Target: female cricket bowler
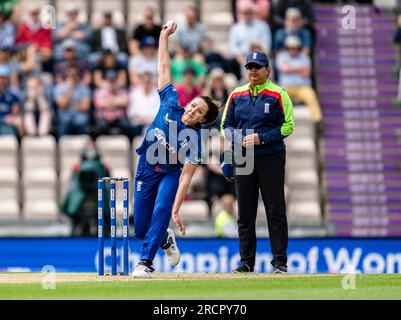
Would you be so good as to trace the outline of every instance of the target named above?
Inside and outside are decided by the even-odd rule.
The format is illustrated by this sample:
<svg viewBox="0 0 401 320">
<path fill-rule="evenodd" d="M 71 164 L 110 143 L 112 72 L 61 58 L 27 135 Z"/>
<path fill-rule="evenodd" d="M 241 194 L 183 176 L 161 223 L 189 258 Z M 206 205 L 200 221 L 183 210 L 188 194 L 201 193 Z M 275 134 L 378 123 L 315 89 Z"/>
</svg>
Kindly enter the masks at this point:
<svg viewBox="0 0 401 320">
<path fill-rule="evenodd" d="M 219 108 L 209 97 L 201 96 L 194 99 L 184 108 L 179 106 L 177 91 L 171 82 L 170 67 L 170 61 L 168 49 L 168 38 L 177 28 L 177 24 L 173 22 L 163 25 L 160 35 L 158 57 L 158 90 L 160 98 L 160 108 L 153 122 L 149 127 L 141 145 L 136 151 L 140 155 L 135 180 L 134 203 L 134 236 L 141 241 L 140 260 L 132 274 L 135 277 L 150 277 L 153 271 L 152 262 L 159 247 L 165 250 L 170 265 L 178 265 L 180 258 L 180 253 L 177 247 L 173 231 L 168 228 L 171 216 L 181 233 L 185 236 L 185 227 L 179 216 L 179 210 L 188 190 L 193 175 L 201 160 L 201 125 L 214 122 L 218 116 Z M 184 130 L 194 132 L 197 139 L 182 139 L 180 133 Z M 189 147 L 190 154 L 184 152 L 184 157 L 180 157 L 183 153 L 179 150 Z M 177 130 L 169 130 L 173 124 Z M 163 151 L 155 154 L 154 150 Z"/>
</svg>

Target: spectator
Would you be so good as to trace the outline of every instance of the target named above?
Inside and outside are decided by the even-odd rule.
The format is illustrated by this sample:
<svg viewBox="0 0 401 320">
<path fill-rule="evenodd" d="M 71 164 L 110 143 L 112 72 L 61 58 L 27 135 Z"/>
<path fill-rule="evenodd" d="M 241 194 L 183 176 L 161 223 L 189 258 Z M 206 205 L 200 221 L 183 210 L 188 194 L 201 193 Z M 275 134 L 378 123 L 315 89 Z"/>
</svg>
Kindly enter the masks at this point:
<svg viewBox="0 0 401 320">
<path fill-rule="evenodd" d="M 109 49 L 117 55 L 117 59 L 122 65 L 127 65 L 128 59 L 128 50 L 127 35 L 125 30 L 117 28 L 113 23 L 112 15 L 112 11 L 105 11 L 103 14 L 103 26 L 93 32 L 92 43 L 92 54 L 90 55 L 90 59 L 93 65 L 97 62 L 101 55 L 101 51 L 105 49 Z"/>
<path fill-rule="evenodd" d="M 95 236 L 97 233 L 97 182 L 99 178 L 110 176 L 110 170 L 103 162 L 100 155 L 93 142 L 89 142 L 82 152 L 80 162 L 74 165 L 73 169 L 73 173 L 66 197 L 62 200 L 61 209 L 62 213 L 71 218 L 72 226 L 72 236 Z M 110 224 L 110 210 L 108 210 L 109 197 L 108 192 L 104 192 L 105 197 L 104 201 L 107 209 L 104 210 L 104 227 L 105 237 L 109 236 Z"/>
<path fill-rule="evenodd" d="M 143 23 L 139 25 L 134 29 L 130 43 L 130 53 L 134 56 L 140 53 L 140 45 L 142 42 L 143 38 L 150 36 L 157 40 L 157 48 L 158 46 L 158 41 L 160 33 L 162 29 L 160 25 L 156 24 L 154 21 L 155 12 L 153 8 L 149 6 L 145 8 L 144 15 L 144 19 Z"/>
<path fill-rule="evenodd" d="M 76 42 L 72 39 L 65 39 L 62 45 L 63 49 L 63 59 L 55 63 L 54 68 L 54 76 L 57 84 L 65 80 L 66 70 L 70 67 L 74 66 L 78 67 L 80 72 L 79 76 L 81 81 L 87 85 L 91 84 L 91 74 L 89 70 L 89 66 L 86 60 L 81 58 L 77 58 Z"/>
<path fill-rule="evenodd" d="M 305 55 L 302 53 L 301 42 L 299 38 L 295 36 L 288 36 L 285 42 L 286 51 L 280 52 L 277 56 L 276 61 L 278 73 L 278 80 L 280 85 L 284 87 L 291 99 L 302 101 L 304 103 L 311 109 L 313 121 L 319 126 L 322 118 L 320 105 L 315 92 L 311 86 L 311 62 L 310 57 Z"/>
<path fill-rule="evenodd" d="M 139 82 L 139 78 L 138 74 L 141 74 L 148 71 L 151 75 L 152 81 L 156 85 L 157 77 L 157 42 L 155 38 L 151 36 L 148 36 L 141 39 L 141 49 L 140 53 L 130 58 L 129 71 L 130 81 L 132 85 L 137 85 Z"/>
<path fill-rule="evenodd" d="M 213 100 L 217 100 L 222 104 L 220 105 L 225 105 L 229 95 L 228 91 L 225 85 L 224 78 L 224 72 L 221 68 L 216 68 L 211 71 L 208 77 L 208 79 L 206 87 L 204 91 L 203 95 L 207 95 L 210 96 Z"/>
<path fill-rule="evenodd" d="M 269 20 L 271 8 L 271 5 L 269 0 L 252 0 L 252 4 L 253 2 L 255 9 L 256 7 L 256 18 L 266 22 Z M 239 12 L 242 4 L 243 3 L 250 0 L 236 0 L 236 12 Z M 238 14 L 237 20 L 239 21 L 243 21 L 244 17 L 240 14 Z"/>
<path fill-rule="evenodd" d="M 200 52 L 204 42 L 206 41 L 208 37 L 207 32 L 204 26 L 200 23 L 196 7 L 193 4 L 187 7 L 185 15 L 186 17 L 186 22 L 179 25 L 176 32 L 172 37 L 172 39 L 175 45 L 175 52 L 179 51 L 178 46 L 183 47 L 189 48 L 190 52 L 193 54 Z"/>
<path fill-rule="evenodd" d="M 221 201 L 223 208 L 217 215 L 215 219 L 215 233 L 217 237 L 238 237 L 236 217 L 234 205 L 235 205 L 235 198 L 232 194 L 227 194 L 222 196 Z"/>
<path fill-rule="evenodd" d="M 215 68 L 220 68 L 226 70 L 227 66 L 227 62 L 224 56 L 215 50 L 214 49 L 214 43 L 213 39 L 209 37 L 203 44 L 202 49 L 202 51 L 204 55 L 204 62 L 205 62 L 207 66 L 208 72 Z"/>
<path fill-rule="evenodd" d="M 11 50 L 14 46 L 15 42 L 15 31 L 14 27 L 6 18 L 6 14 L 2 11 L 0 11 L 0 42 L 1 46 L 6 48 Z"/>
<path fill-rule="evenodd" d="M 41 74 L 42 70 L 42 66 L 39 60 L 40 59 L 37 53 L 37 48 L 34 44 L 20 44 L 20 45 L 16 47 L 16 52 L 13 57 L 12 62 L 13 68 L 17 74 L 16 82 L 13 84 L 18 88 L 19 88 L 23 91 L 25 88 L 27 79 L 32 76 Z"/>
<path fill-rule="evenodd" d="M 11 70 L 8 65 L 0 65 L 0 135 L 10 135 L 21 136 L 23 132 L 22 120 L 20 114 L 20 108 L 18 96 L 11 90 L 10 85 L 10 80 Z"/>
<path fill-rule="evenodd" d="M 229 35 L 229 40 L 230 54 L 236 59 L 232 62 L 236 63 L 235 73 L 239 80 L 244 77 L 245 73 L 244 67 L 245 61 L 245 57 L 250 50 L 251 43 L 255 41 L 260 41 L 264 52 L 268 54 L 270 51 L 272 39 L 269 26 L 266 22 L 256 19 L 255 14 L 255 7 L 251 1 L 243 1 L 239 9 L 239 13 L 243 15 L 244 19 L 243 21 L 237 22 L 230 28 Z"/>
<path fill-rule="evenodd" d="M 98 87 L 108 86 L 109 82 L 105 78 L 106 73 L 110 70 L 114 71 L 117 75 L 117 80 L 116 84 L 121 88 L 127 86 L 127 71 L 124 65 L 117 61 L 116 54 L 109 49 L 104 49 L 102 56 L 99 62 L 94 71 L 93 76 L 95 86 Z"/>
<path fill-rule="evenodd" d="M 284 27 L 277 30 L 274 36 L 274 49 L 276 53 L 284 48 L 284 43 L 287 37 L 291 35 L 297 36 L 301 41 L 302 52 L 306 55 L 310 55 L 312 47 L 312 37 L 310 32 L 307 28 L 303 27 L 304 24 L 301 12 L 296 8 L 289 8 L 286 12 Z"/>
<path fill-rule="evenodd" d="M 107 135 L 112 133 L 111 129 L 118 129 L 118 133 L 130 137 L 130 124 L 127 118 L 127 114 L 126 113 L 129 101 L 128 97 L 128 93 L 126 89 L 119 86 L 118 83 L 118 74 L 113 70 L 107 70 L 104 81 L 106 85 L 95 90 L 94 96 L 95 116 L 98 134 L 101 135 Z"/>
<path fill-rule="evenodd" d="M 214 68 L 210 73 L 208 77 L 206 86 L 202 94 L 203 95 L 210 96 L 212 99 L 220 102 L 220 105 L 225 105 L 228 99 L 229 93 L 225 84 L 224 75 L 224 71 L 219 68 Z M 210 126 L 210 128 L 214 128 L 218 129 L 220 127 L 221 117 L 221 113 L 220 113 L 215 123 Z"/>
<path fill-rule="evenodd" d="M 79 69 L 75 66 L 67 68 L 65 81 L 55 86 L 54 91 L 54 99 L 58 109 L 57 113 L 58 119 L 58 128 L 57 133 L 58 137 L 68 134 L 87 134 L 90 121 L 89 108 L 90 110 L 90 91 L 88 87 L 79 81 Z"/>
<path fill-rule="evenodd" d="M 201 89 L 194 84 L 195 71 L 194 70 L 191 66 L 189 66 L 185 69 L 184 74 L 184 78 L 182 83 L 177 85 L 176 86 L 178 97 L 179 105 L 183 107 L 186 107 L 189 102 L 193 99 L 201 94 Z"/>
<path fill-rule="evenodd" d="M 30 7 L 29 12 L 29 16 L 27 19 L 27 21 L 22 23 L 18 26 L 16 38 L 16 44 L 22 44 L 27 43 L 33 45 L 37 48 L 41 63 L 47 62 L 51 58 L 53 54 L 52 43 L 52 38 L 51 29 L 44 28 L 40 19 L 40 15 L 41 7 L 35 4 Z"/>
<path fill-rule="evenodd" d="M 141 135 L 148 127 L 153 121 L 159 109 L 160 101 L 159 95 L 155 86 L 152 80 L 152 74 L 148 72 L 145 72 L 138 75 L 139 82 L 137 86 L 132 88 L 130 95 L 130 102 L 128 112 L 128 117 L 133 128 L 134 135 Z"/>
<path fill-rule="evenodd" d="M 199 60 L 194 59 L 189 47 L 180 47 L 175 57 L 171 62 L 171 72 L 172 78 L 174 83 L 181 83 L 184 78 L 184 72 L 188 66 L 192 67 L 195 73 L 195 77 L 194 81 L 198 86 L 203 87 L 207 74 L 207 69 L 202 62 L 198 61 Z"/>
<path fill-rule="evenodd" d="M 236 76 L 232 73 L 226 73 L 224 76 L 224 81 L 228 92 L 232 92 L 238 85 L 238 80 Z"/>
<path fill-rule="evenodd" d="M 26 87 L 26 97 L 23 106 L 23 121 L 25 129 L 27 134 L 33 136 L 41 136 L 48 135 L 50 131 L 52 122 L 53 114 L 49 101 L 46 97 L 45 92 L 44 86 L 40 78 L 36 76 L 27 79 Z"/>
<path fill-rule="evenodd" d="M 314 17 L 314 12 L 312 6 L 311 1 L 307 0 L 279 0 L 274 10 L 274 24 L 278 27 L 283 26 L 286 13 L 288 8 L 296 8 L 300 11 L 305 22 L 305 26 L 312 32 L 314 25 L 315 18 Z"/>
<path fill-rule="evenodd" d="M 90 46 L 92 33 L 91 28 L 86 24 L 78 22 L 79 7 L 73 3 L 69 3 L 66 9 L 67 21 L 59 24 L 54 31 L 53 36 L 54 41 L 55 59 L 57 60 L 62 59 L 63 55 L 63 48 L 62 44 L 65 39 L 72 39 L 76 41 L 76 45 L 77 55 L 80 58 L 86 58 L 90 52 Z"/>
</svg>

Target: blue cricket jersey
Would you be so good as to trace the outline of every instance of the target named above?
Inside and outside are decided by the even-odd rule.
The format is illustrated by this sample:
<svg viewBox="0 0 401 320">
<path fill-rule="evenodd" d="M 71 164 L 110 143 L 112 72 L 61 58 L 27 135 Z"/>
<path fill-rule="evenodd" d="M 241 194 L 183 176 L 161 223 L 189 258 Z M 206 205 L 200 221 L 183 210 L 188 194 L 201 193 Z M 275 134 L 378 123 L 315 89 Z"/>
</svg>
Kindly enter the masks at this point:
<svg viewBox="0 0 401 320">
<path fill-rule="evenodd" d="M 153 170 L 166 173 L 183 166 L 186 161 L 198 167 L 201 162 L 201 149 L 202 145 L 201 130 L 201 125 L 194 127 L 186 126 L 181 119 L 185 109 L 179 106 L 177 90 L 172 83 L 169 83 L 158 91 L 160 98 L 160 108 L 154 120 L 147 130 L 140 147 L 136 149 L 138 155 L 145 156 L 147 165 Z"/>
</svg>

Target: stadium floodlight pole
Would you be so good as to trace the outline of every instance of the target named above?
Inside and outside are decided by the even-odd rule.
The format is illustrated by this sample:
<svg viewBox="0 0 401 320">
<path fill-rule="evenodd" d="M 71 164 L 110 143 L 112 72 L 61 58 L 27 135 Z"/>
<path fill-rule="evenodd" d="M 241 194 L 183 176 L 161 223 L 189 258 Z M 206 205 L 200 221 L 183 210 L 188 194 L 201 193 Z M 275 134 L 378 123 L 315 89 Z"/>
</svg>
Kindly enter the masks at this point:
<svg viewBox="0 0 401 320">
<path fill-rule="evenodd" d="M 127 179 L 123 179 L 123 271 L 124 275 L 128 275 L 129 273 L 129 221 L 128 216 L 129 218 L 129 180 Z"/>
<path fill-rule="evenodd" d="M 116 180 L 111 178 L 110 183 L 110 212 L 111 244 L 111 275 L 115 276 L 116 274 L 117 276 L 117 264 L 116 249 L 117 245 L 116 240 Z"/>
<path fill-rule="evenodd" d="M 98 179 L 98 274 L 101 276 L 105 275 L 104 274 L 104 180 L 102 179 Z"/>
</svg>

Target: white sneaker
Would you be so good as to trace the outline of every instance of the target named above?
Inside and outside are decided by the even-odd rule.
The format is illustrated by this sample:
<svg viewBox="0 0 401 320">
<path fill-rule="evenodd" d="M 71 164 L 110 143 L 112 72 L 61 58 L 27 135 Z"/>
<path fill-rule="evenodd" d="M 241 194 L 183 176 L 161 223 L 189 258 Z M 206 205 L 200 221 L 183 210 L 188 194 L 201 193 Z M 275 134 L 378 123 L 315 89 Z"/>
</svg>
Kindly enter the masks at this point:
<svg viewBox="0 0 401 320">
<path fill-rule="evenodd" d="M 175 266 L 179 263 L 180 259 L 180 252 L 177 246 L 174 233 L 169 227 L 167 230 L 168 235 L 166 243 L 161 246 L 165 253 L 167 257 L 168 262 L 173 266 Z"/>
<path fill-rule="evenodd" d="M 134 272 L 133 270 L 132 276 L 136 278 L 149 278 L 151 277 L 151 273 L 155 270 L 151 267 L 147 266 L 148 265 L 144 262 L 139 262 L 136 266 Z"/>
</svg>

